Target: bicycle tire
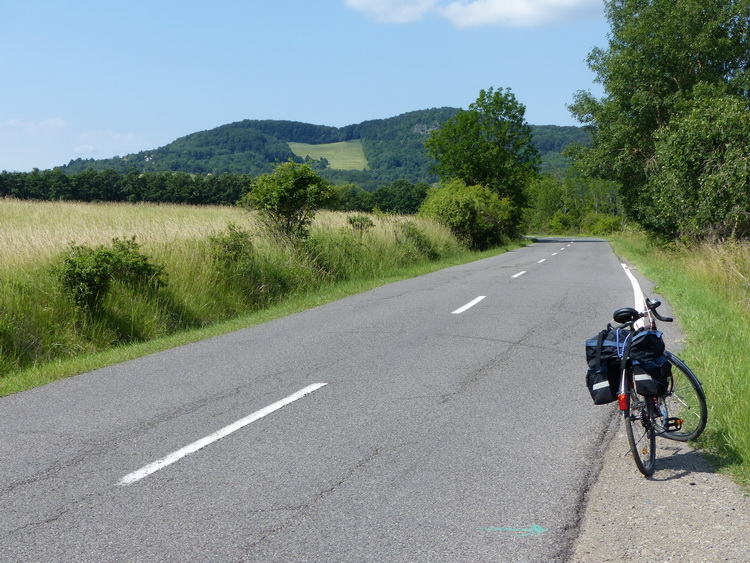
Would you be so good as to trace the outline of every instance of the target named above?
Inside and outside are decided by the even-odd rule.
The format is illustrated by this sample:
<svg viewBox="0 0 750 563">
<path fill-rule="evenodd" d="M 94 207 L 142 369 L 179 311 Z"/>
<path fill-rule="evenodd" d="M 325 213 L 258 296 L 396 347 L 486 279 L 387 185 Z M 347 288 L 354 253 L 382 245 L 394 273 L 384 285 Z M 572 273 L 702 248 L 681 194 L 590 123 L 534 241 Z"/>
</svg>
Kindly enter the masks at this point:
<svg viewBox="0 0 750 563">
<path fill-rule="evenodd" d="M 666 431 L 660 435 L 673 440 L 685 442 L 696 439 L 704 431 L 707 421 L 707 405 L 704 391 L 699 380 L 686 364 L 677 356 L 667 351 L 665 354 L 672 365 L 672 380 L 668 394 L 659 400 L 660 405 L 666 407 L 667 417 L 678 418 L 682 420 L 681 429 L 676 431 Z"/>
<path fill-rule="evenodd" d="M 656 445 L 656 432 L 653 422 L 653 403 L 631 390 L 627 395 L 627 409 L 623 412 L 627 437 L 634 460 L 641 473 L 646 476 L 651 476 L 655 469 Z"/>
</svg>

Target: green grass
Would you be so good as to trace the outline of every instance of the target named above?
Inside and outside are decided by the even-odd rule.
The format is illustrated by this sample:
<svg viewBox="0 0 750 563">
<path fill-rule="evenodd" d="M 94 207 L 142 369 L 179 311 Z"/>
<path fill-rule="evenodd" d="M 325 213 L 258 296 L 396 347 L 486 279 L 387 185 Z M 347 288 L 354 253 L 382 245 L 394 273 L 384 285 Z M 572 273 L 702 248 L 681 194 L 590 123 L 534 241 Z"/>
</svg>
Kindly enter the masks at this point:
<svg viewBox="0 0 750 563">
<path fill-rule="evenodd" d="M 343 170 L 369 170 L 369 164 L 365 156 L 362 145 L 361 140 L 351 140 L 342 142 L 323 144 L 310 144 L 289 142 L 288 145 L 294 154 L 302 158 L 308 157 L 318 160 L 322 158 L 327 159 L 331 168 Z"/>
<path fill-rule="evenodd" d="M 643 274 L 657 284 L 657 289 L 672 304 L 677 320 L 688 337 L 680 354 L 704 384 L 709 410 L 709 425 L 697 444 L 711 455 L 717 466 L 730 473 L 745 489 L 750 489 L 750 376 L 750 257 L 750 244 L 731 243 L 693 246 L 688 248 L 657 248 L 640 236 L 616 237 L 611 241 L 617 253 L 625 256 L 640 268 Z"/>
<path fill-rule="evenodd" d="M 279 303 L 262 310 L 242 315 L 198 329 L 182 331 L 168 336 L 134 344 L 118 346 L 99 351 L 44 363 L 27 369 L 13 371 L 0 378 L 0 397 L 47 384 L 59 379 L 76 375 L 183 345 L 257 325 L 346 297 L 367 291 L 387 284 L 500 254 L 523 245 L 518 243 L 480 253 L 465 251 L 440 260 L 401 268 L 379 278 L 350 280 L 336 283 L 306 294 L 288 297 Z"/>
<path fill-rule="evenodd" d="M 387 215 L 373 216 L 371 228 L 355 230 L 344 213 L 318 213 L 308 241 L 291 244 L 266 235 L 256 224 L 252 215 L 232 209 L 186 208 L 175 206 L 123 206 L 108 204 L 65 204 L 21 205 L 14 200 L 0 200 L 0 215 L 15 216 L 14 225 L 24 225 L 26 245 L 0 247 L 0 263 L 12 263 L 14 268 L 0 268 L 0 397 L 65 377 L 266 321 L 394 281 L 490 255 L 469 252 L 446 228 L 424 218 Z M 166 287 L 145 286 L 126 277 L 114 279 L 92 302 L 77 303 L 56 273 L 68 246 L 34 234 L 35 227 L 64 241 L 74 241 L 78 245 L 107 248 L 107 236 L 113 234 L 145 241 L 137 250 L 152 263 L 164 269 Z M 180 228 L 164 226 L 177 216 Z M 125 232 L 118 230 L 121 225 L 130 226 Z"/>
</svg>

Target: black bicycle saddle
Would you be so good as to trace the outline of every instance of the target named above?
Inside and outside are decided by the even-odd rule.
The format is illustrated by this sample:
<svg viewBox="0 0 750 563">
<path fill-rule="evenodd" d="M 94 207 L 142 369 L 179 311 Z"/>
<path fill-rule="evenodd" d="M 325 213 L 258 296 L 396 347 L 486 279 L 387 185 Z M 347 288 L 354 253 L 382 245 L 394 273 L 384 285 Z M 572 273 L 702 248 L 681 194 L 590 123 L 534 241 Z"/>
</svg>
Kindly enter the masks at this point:
<svg viewBox="0 0 750 563">
<path fill-rule="evenodd" d="M 630 322 L 632 322 L 640 318 L 640 313 L 636 310 L 632 308 L 620 308 L 614 312 L 613 317 L 614 321 L 620 324 L 624 324 Z"/>
</svg>

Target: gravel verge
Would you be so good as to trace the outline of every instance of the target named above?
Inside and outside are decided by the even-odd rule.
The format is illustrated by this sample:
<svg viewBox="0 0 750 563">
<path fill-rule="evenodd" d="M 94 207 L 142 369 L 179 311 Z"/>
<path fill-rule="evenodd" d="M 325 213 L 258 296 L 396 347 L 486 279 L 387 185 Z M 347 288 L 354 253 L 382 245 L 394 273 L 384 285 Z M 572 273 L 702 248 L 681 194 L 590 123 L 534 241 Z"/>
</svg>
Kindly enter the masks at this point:
<svg viewBox="0 0 750 563">
<path fill-rule="evenodd" d="M 610 442 L 604 454 L 603 466 L 597 480 L 587 492 L 580 530 L 570 561 L 576 563 L 632 562 L 750 562 L 750 496 L 744 493 L 739 486 L 726 476 L 718 473 L 701 453 L 686 444 L 664 439 L 657 439 L 657 469 L 651 478 L 644 477 L 638 470 L 630 455 L 623 422 L 618 417 L 613 420 L 610 432 Z"/>
</svg>

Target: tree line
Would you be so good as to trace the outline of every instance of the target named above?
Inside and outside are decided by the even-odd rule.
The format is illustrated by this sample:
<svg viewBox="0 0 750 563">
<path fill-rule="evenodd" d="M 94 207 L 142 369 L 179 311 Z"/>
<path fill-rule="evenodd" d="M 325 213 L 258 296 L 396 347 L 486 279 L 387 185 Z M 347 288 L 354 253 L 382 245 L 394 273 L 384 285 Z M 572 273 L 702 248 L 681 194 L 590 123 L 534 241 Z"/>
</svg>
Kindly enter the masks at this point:
<svg viewBox="0 0 750 563">
<path fill-rule="evenodd" d="M 251 188 L 257 177 L 241 174 L 202 175 L 179 172 L 162 172 L 142 173 L 132 169 L 124 174 L 112 169 L 98 171 L 91 169 L 78 173 L 65 174 L 58 169 L 28 172 L 0 172 L 0 197 L 45 201 L 116 202 L 131 202 L 170 203 L 200 205 L 235 205 Z M 402 178 L 368 191 L 355 184 L 336 185 L 335 190 L 338 196 L 327 206 L 332 209 L 365 212 L 379 211 L 403 214 L 415 214 L 422 203 L 430 186 L 423 182 L 412 183 Z"/>
<path fill-rule="evenodd" d="M 665 239 L 748 238 L 750 230 L 750 0 L 610 0 L 604 4 L 611 29 L 608 47 L 593 49 L 587 62 L 606 92 L 600 99 L 587 92 L 579 92 L 571 109 L 574 115 L 591 131 L 593 144 L 574 155 L 581 170 L 590 176 L 616 182 L 626 215 L 650 232 Z"/>
</svg>

